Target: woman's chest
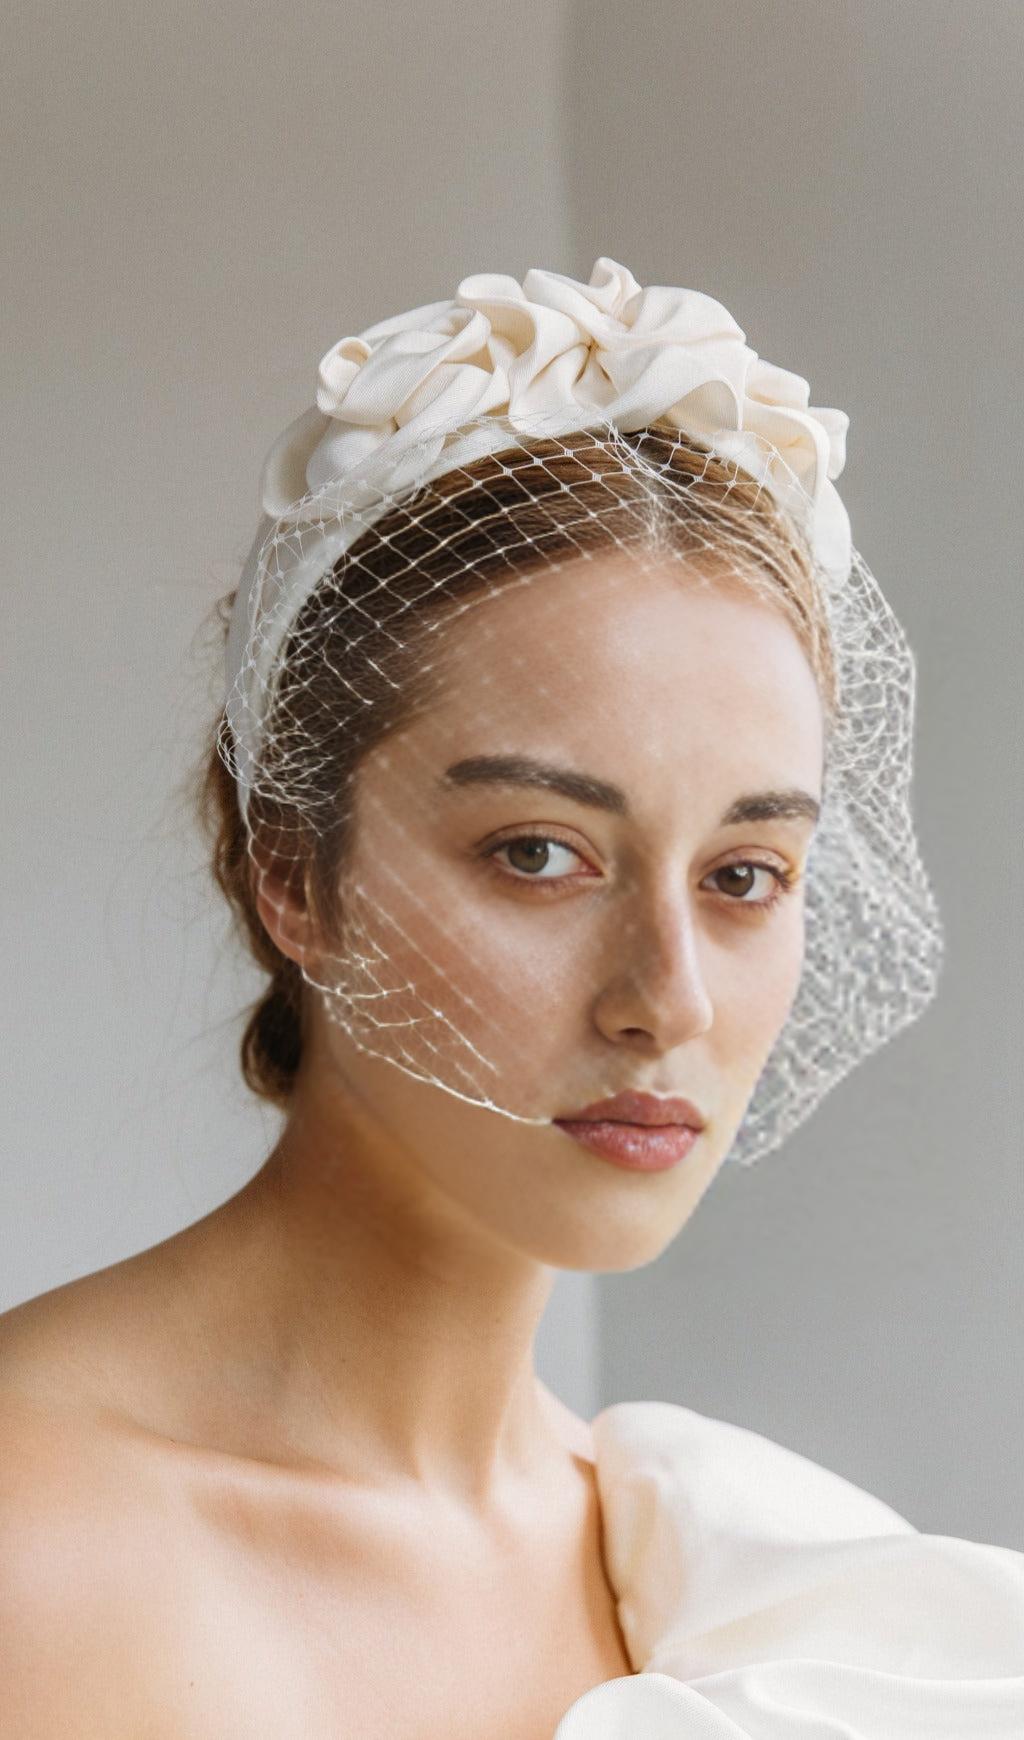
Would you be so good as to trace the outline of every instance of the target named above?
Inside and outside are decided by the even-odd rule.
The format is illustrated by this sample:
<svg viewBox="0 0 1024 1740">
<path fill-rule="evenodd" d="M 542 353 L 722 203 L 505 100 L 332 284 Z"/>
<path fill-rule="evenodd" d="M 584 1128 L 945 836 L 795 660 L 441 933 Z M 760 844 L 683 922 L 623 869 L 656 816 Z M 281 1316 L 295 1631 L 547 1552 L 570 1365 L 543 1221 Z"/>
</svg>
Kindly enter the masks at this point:
<svg viewBox="0 0 1024 1740">
<path fill-rule="evenodd" d="M 470 1603 L 448 1597 L 441 1586 L 429 1612 L 396 1589 L 386 1601 L 360 1591 L 347 1600 L 313 1591 L 287 1601 L 257 1587 L 227 1602 L 210 1591 L 163 1660 L 160 1705 L 167 1722 L 154 1729 L 154 1740 L 209 1740 L 331 1740 L 354 1734 L 366 1740 L 474 1740 L 550 1740 L 565 1710 L 591 1686 L 633 1671 L 611 1611 L 600 1614 L 505 1580 Z"/>
<path fill-rule="evenodd" d="M 565 1710 L 591 1686 L 632 1671 L 595 1533 L 546 1544 L 542 1538 L 500 1554 L 454 1532 L 416 1546 L 389 1541 L 386 1529 L 372 1546 L 360 1538 L 318 1544 L 296 1537 L 285 1550 L 217 1549 L 197 1540 L 180 1599 L 168 1605 L 178 1616 L 158 1677 L 166 1723 L 153 1729 L 153 1740 L 187 1740 L 216 1733 L 221 1740 L 339 1740 L 350 1734 L 366 1740 L 482 1740 L 550 1740 Z"/>
</svg>

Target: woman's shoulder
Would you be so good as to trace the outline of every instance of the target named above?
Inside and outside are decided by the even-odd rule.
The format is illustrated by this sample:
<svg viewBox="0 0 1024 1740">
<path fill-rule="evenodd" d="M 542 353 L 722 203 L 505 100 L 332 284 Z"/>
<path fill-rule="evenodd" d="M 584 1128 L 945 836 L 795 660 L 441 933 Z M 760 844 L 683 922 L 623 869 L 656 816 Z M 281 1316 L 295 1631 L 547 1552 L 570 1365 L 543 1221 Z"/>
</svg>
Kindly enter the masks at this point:
<svg viewBox="0 0 1024 1740">
<path fill-rule="evenodd" d="M 198 1405 L 217 1389 L 213 1373 L 215 1326 L 208 1310 L 210 1263 L 203 1260 L 202 1220 L 121 1259 L 53 1287 L 0 1314 L 0 1392 L 13 1404 L 34 1402 L 43 1413 L 52 1408 L 75 1421 L 74 1441 L 82 1442 L 93 1433 L 121 1438 L 126 1451 L 140 1449 L 147 1434 L 153 1449 L 162 1436 L 166 1442 L 189 1439 Z"/>
<path fill-rule="evenodd" d="M 154 1337 L 145 1327 L 145 1297 L 134 1274 L 130 1280 L 114 1271 L 128 1269 L 128 1262 L 62 1284 L 0 1314 L 0 1510 L 9 1529 L 15 1517 L 39 1527 L 47 1517 L 56 1528 L 66 1515 L 84 1527 L 91 1502 L 100 1506 L 117 1494 L 123 1511 L 126 1471 L 131 1469 L 136 1492 L 141 1492 L 147 1459 L 142 1451 L 146 1433 L 126 1401 L 142 1390 L 145 1365 L 154 1352 Z"/>
<path fill-rule="evenodd" d="M 6 1360 L 9 1347 L 0 1321 L 0 1610 L 0 1634 L 9 1637 L 8 1622 L 15 1607 L 26 1619 L 49 1608 L 52 1617 L 66 1620 L 85 1594 L 84 1577 L 90 1578 L 89 1602 L 99 1603 L 104 1565 L 125 1506 L 125 1493 L 130 1487 L 127 1458 L 119 1454 L 120 1439 L 88 1397 L 88 1385 L 61 1384 L 62 1362 L 56 1356 L 25 1362 L 23 1356 Z"/>
<path fill-rule="evenodd" d="M 157 1265 L 148 1251 L 56 1286 L 0 1313 L 0 1429 L 20 1440 L 42 1437 L 50 1447 L 42 1466 L 54 1456 L 67 1458 L 78 1453 L 88 1461 L 90 1445 L 103 1443 L 105 1458 L 118 1425 L 127 1423 L 126 1399 L 144 1393 L 146 1374 L 153 1369 L 166 1315 L 155 1280 Z"/>
<path fill-rule="evenodd" d="M 111 1384 L 104 1376 L 105 1342 L 85 1332 L 78 1309 L 84 1289 L 57 1290 L 0 1315 L 0 1683 L 4 1688 L 4 1716 L 14 1731 L 118 1735 L 134 1730 L 133 1693 L 153 1571 L 171 1536 L 170 1517 L 148 1475 L 153 1464 L 138 1454 L 111 1403 Z M 60 1673 L 61 1657 L 75 1662 L 74 1675 Z M 152 1552 L 146 1552 L 147 1531 L 152 1535 Z"/>
<path fill-rule="evenodd" d="M 191 1708 L 190 1677 L 216 1679 L 217 1644 L 237 1581 L 236 1535 L 247 1527 L 250 1468 L 205 1434 L 205 1396 L 220 1394 L 181 1240 L 156 1247 L 53 1289 L 0 1315 L 0 1724 L 20 1734 L 73 1733 L 81 1738 L 193 1733 L 181 1700 Z M 75 1664 L 73 1674 L 56 1673 L 62 1657 Z"/>
</svg>

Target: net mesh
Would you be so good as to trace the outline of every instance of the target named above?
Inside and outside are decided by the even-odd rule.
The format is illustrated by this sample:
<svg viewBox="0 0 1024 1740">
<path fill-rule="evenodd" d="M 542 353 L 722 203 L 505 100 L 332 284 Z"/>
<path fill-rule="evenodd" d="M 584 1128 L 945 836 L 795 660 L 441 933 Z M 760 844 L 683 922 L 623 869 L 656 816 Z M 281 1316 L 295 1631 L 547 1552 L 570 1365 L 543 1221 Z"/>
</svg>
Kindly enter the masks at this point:
<svg viewBox="0 0 1024 1740">
<path fill-rule="evenodd" d="M 944 951 L 939 916 L 917 848 L 910 806 L 915 666 L 902 629 L 859 553 L 840 577 L 817 564 L 798 482 L 766 441 L 754 467 L 666 426 L 625 432 L 600 419 L 558 432 L 551 419 L 487 415 L 460 428 L 460 463 L 446 466 L 435 435 L 412 442 L 382 488 L 373 459 L 295 502 L 254 550 L 235 674 L 217 744 L 238 785 L 255 880 L 272 902 L 301 887 L 318 912 L 320 945 L 302 969 L 311 993 L 352 1044 L 428 1084 L 511 1118 L 545 1124 L 571 1106 L 650 1081 L 655 1058 L 660 1090 L 688 1092 L 692 1035 L 633 1050 L 591 1018 L 605 987 L 652 971 L 654 889 L 673 888 L 679 921 L 704 939 L 705 990 L 714 1004 L 716 959 L 756 976 L 768 914 L 737 913 L 757 905 L 770 812 L 741 836 L 695 842 L 693 863 L 667 862 L 667 833 L 614 810 L 600 744 L 626 732 L 659 799 L 678 790 L 672 824 L 684 825 L 687 747 L 645 707 L 623 720 L 615 703 L 616 619 L 667 587 L 748 595 L 788 621 L 814 674 L 824 719 L 821 806 L 795 891 L 802 913 L 802 956 L 794 998 L 760 1067 L 727 1156 L 748 1165 L 781 1144 L 844 1075 L 919 1014 L 934 993 Z M 453 849 L 448 807 L 486 789 L 497 805 L 471 856 Z M 575 1018 L 552 1034 L 541 1017 L 561 998 Z M 602 687 L 595 688 L 594 632 L 600 622 Z M 472 734 L 458 698 L 472 694 Z M 591 859 L 582 880 L 571 861 Z"/>
</svg>

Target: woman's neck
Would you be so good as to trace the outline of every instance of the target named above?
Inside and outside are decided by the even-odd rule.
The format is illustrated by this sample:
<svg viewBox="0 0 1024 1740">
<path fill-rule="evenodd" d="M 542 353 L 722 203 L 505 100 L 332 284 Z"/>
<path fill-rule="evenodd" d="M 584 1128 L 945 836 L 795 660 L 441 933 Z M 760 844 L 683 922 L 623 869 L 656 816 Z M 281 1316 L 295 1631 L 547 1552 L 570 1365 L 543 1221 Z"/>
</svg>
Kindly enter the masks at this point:
<svg viewBox="0 0 1024 1740">
<path fill-rule="evenodd" d="M 484 1514 L 516 1482 L 542 1474 L 568 1455 L 571 1421 L 578 1427 L 572 1454 L 580 1453 L 579 1422 L 540 1384 L 533 1369 L 533 1343 L 556 1272 L 499 1243 L 354 1116 L 340 1133 L 334 1107 L 313 1091 L 294 1101 L 285 1130 L 267 1162 L 245 1188 L 191 1230 L 202 1248 L 204 1333 L 220 1341 L 235 1383 L 251 1388 L 254 1412 L 296 1453 L 371 1483 L 407 1478 Z"/>
</svg>

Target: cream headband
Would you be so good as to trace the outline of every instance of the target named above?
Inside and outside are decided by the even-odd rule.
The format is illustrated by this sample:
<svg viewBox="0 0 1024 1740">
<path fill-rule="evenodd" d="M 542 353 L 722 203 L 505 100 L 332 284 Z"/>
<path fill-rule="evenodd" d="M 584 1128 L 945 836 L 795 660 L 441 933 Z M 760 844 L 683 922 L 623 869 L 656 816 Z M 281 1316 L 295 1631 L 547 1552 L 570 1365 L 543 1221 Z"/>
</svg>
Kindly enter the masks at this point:
<svg viewBox="0 0 1024 1740">
<path fill-rule="evenodd" d="M 601 255 L 587 285 L 555 272 L 531 268 L 521 284 L 504 273 L 478 273 L 461 280 L 454 298 L 422 305 L 336 342 L 321 359 L 316 403 L 285 429 L 264 460 L 260 492 L 262 519 L 238 586 L 226 647 L 226 716 L 232 732 L 240 806 L 245 815 L 275 661 L 315 584 L 345 550 L 402 492 L 507 444 L 509 424 L 558 436 L 608 421 L 624 434 L 657 424 L 692 436 L 760 480 L 784 504 L 797 511 L 823 574 L 841 584 L 851 567 L 850 521 L 832 481 L 843 471 L 848 416 L 838 409 L 810 407 L 807 381 L 758 357 L 723 304 L 696 290 L 662 286 L 641 287 L 627 268 Z M 493 431 L 477 420 L 498 412 Z"/>
</svg>

